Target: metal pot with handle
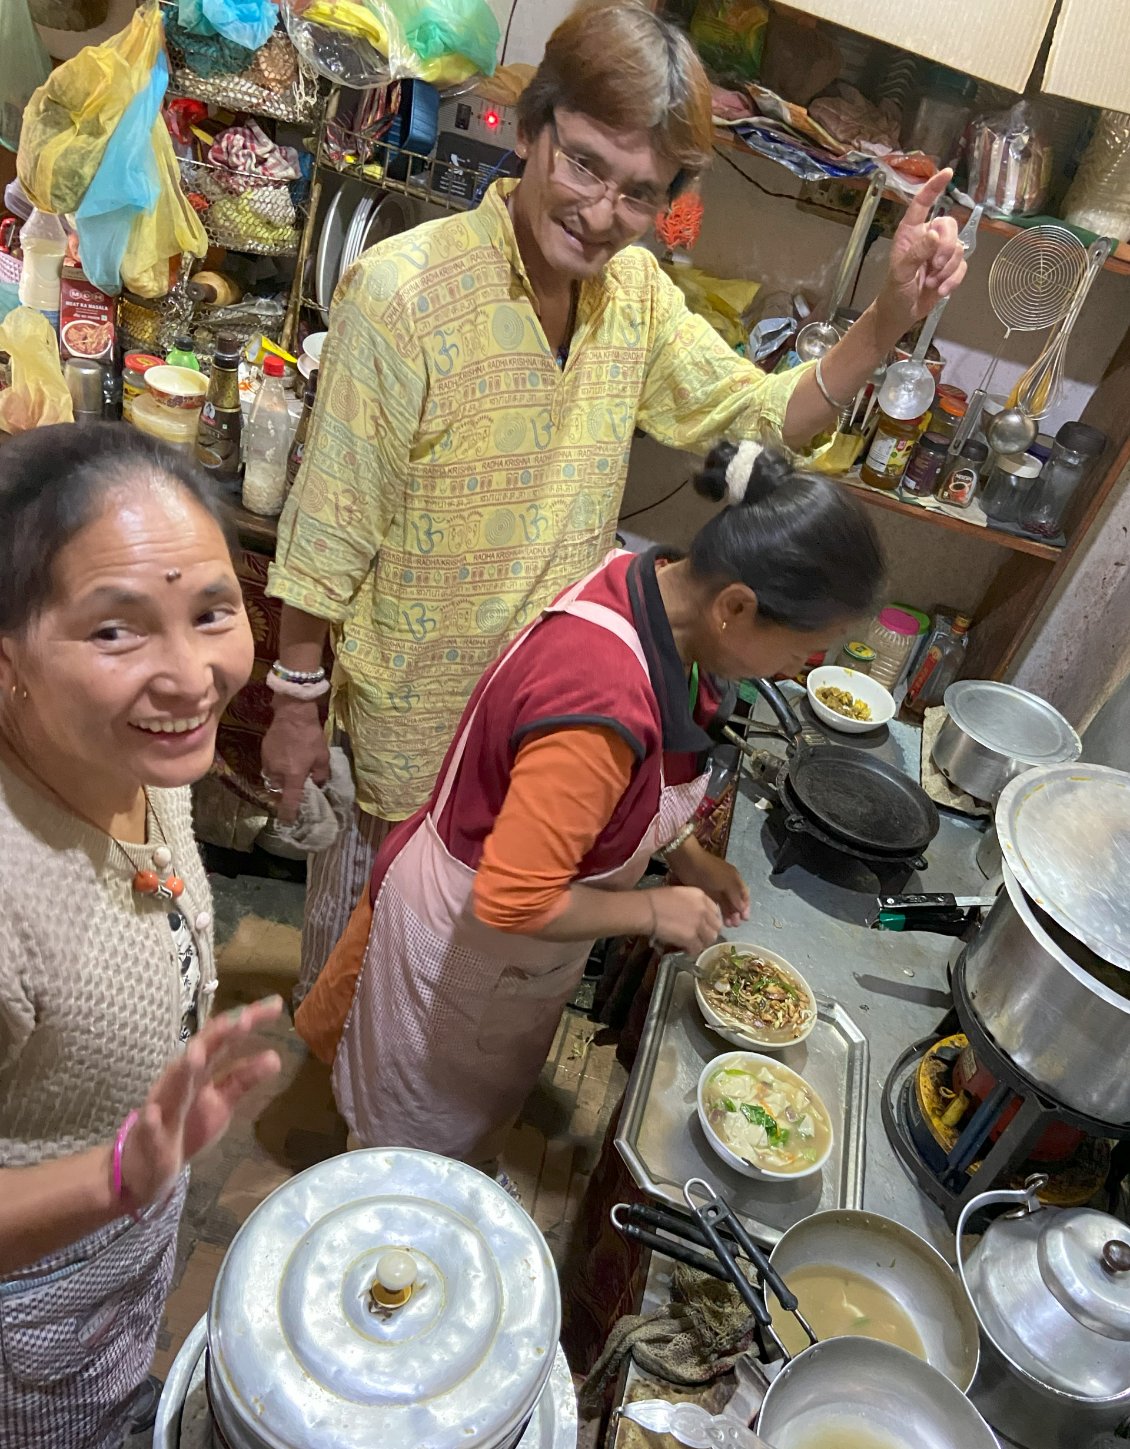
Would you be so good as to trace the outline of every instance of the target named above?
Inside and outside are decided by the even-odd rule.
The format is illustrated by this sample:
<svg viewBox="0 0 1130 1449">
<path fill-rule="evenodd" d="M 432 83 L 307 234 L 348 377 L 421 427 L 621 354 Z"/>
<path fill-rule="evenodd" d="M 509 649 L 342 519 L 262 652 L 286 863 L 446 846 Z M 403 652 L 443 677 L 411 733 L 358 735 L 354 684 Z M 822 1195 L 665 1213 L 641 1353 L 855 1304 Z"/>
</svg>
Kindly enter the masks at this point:
<svg viewBox="0 0 1130 1449">
<path fill-rule="evenodd" d="M 1088 1209 L 1044 1208 L 1037 1195 L 1048 1179 L 1035 1175 L 1022 1190 L 990 1191 L 972 1199 L 961 1212 L 956 1229 L 958 1270 L 981 1327 L 983 1342 L 982 1363 L 971 1397 L 994 1428 L 1032 1449 L 1076 1449 L 1092 1436 L 1130 1420 L 1130 1228 L 1116 1218 Z M 967 1256 L 962 1237 L 973 1214 L 995 1204 L 1016 1209 L 995 1220 Z"/>
<path fill-rule="evenodd" d="M 938 733 L 931 756 L 940 771 L 953 784 L 978 800 L 993 802 L 1010 781 L 1027 770 L 1077 760 L 1083 748 L 1078 734 L 1061 714 L 1040 697 L 1010 685 L 986 680 L 960 680 L 949 686 L 943 695 L 947 716 Z"/>
</svg>

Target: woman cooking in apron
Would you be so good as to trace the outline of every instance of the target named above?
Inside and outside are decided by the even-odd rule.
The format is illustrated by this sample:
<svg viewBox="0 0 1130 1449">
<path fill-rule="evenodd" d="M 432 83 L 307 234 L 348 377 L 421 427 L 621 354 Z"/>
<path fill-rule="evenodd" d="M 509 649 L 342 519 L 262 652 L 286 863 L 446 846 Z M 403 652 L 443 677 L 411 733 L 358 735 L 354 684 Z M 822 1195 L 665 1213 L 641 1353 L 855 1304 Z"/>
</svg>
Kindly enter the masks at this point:
<svg viewBox="0 0 1130 1449">
<path fill-rule="evenodd" d="M 687 829 L 709 779 L 710 724 L 721 711 L 718 680 L 791 673 L 871 607 L 883 572 L 879 545 L 861 506 L 829 481 L 793 472 L 781 458 L 745 443 L 716 447 L 696 485 L 701 493 L 730 505 L 697 534 L 685 559 L 659 549 L 638 557 L 620 551 L 564 594 L 489 668 L 469 701 L 427 807 L 393 831 L 378 854 L 371 889 L 295 1021 L 314 1053 L 332 1064 L 337 1105 L 360 1144 L 422 1147 L 482 1164 L 491 1160 L 536 1079 L 595 939 L 641 934 L 694 954 L 748 914 L 748 895 L 732 867 L 707 855 Z M 662 891 L 634 891 L 651 856 L 663 850 L 680 885 Z"/>
</svg>

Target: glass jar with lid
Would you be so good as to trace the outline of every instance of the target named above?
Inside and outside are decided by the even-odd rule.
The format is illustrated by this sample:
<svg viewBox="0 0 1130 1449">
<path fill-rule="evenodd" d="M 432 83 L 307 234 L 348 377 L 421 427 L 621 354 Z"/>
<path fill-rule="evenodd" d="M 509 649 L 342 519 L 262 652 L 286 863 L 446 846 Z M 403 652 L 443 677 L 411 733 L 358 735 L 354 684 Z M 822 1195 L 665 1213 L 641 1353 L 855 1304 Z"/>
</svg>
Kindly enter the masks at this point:
<svg viewBox="0 0 1130 1449">
<path fill-rule="evenodd" d="M 929 431 L 943 437 L 948 444 L 953 437 L 960 422 L 965 416 L 967 409 L 966 398 L 939 392 L 929 423 Z"/>
<path fill-rule="evenodd" d="M 1105 448 L 1107 436 L 1096 428 L 1081 422 L 1069 422 L 1059 429 L 1049 458 L 1020 510 L 1019 522 L 1024 531 L 1044 538 L 1056 538 L 1062 530 L 1065 514 L 1076 489 Z"/>
<path fill-rule="evenodd" d="M 900 493 L 912 497 L 927 497 L 932 495 L 939 476 L 946 462 L 949 440 L 932 430 L 921 437 L 904 475 L 900 487 Z"/>
<path fill-rule="evenodd" d="M 1041 470 L 1040 460 L 1028 453 L 1014 455 L 998 456 L 982 490 L 981 505 L 987 517 L 998 523 L 1017 524 L 1028 497 Z"/>
<path fill-rule="evenodd" d="M 980 484 L 982 473 L 989 456 L 989 448 L 984 442 L 971 438 L 964 443 L 959 454 L 949 460 L 936 487 L 935 494 L 939 501 L 964 509 L 970 506 Z"/>
<path fill-rule="evenodd" d="M 896 491 L 908 465 L 919 436 L 922 420 L 920 416 L 907 419 L 894 418 L 880 408 L 879 423 L 860 472 L 862 480 L 872 486 L 890 492 Z"/>
</svg>

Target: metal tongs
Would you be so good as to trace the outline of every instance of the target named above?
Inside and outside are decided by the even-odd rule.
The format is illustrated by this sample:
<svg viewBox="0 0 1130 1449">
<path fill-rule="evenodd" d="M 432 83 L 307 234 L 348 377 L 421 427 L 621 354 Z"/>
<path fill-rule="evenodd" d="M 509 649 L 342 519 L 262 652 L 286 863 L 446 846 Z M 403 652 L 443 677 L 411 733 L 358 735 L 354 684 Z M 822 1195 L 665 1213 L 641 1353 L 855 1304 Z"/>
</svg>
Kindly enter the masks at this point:
<svg viewBox="0 0 1130 1449">
<path fill-rule="evenodd" d="M 690 1214 L 650 1205 L 615 1204 L 610 1214 L 614 1226 L 625 1237 L 663 1253 L 677 1261 L 734 1286 L 755 1321 L 755 1335 L 759 1359 L 765 1364 L 792 1357 L 775 1330 L 767 1301 L 768 1288 L 784 1310 L 795 1317 L 812 1345 L 818 1341 L 812 1328 L 800 1312 L 797 1299 L 729 1205 L 706 1180 L 694 1177 L 685 1184 L 683 1194 Z M 743 1255 L 753 1267 L 757 1281 L 752 1283 L 737 1259 Z"/>
</svg>

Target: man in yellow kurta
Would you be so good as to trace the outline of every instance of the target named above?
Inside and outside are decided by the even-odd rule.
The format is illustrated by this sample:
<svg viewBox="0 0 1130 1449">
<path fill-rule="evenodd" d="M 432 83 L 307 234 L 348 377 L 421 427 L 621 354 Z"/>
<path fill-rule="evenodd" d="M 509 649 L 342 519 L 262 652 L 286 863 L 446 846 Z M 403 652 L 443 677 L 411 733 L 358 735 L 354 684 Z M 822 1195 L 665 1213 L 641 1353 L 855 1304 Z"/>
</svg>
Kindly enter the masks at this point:
<svg viewBox="0 0 1130 1449">
<path fill-rule="evenodd" d="M 282 793 L 281 814 L 292 814 L 307 776 L 324 778 L 327 747 L 312 700 L 328 628 L 335 648 L 331 722 L 351 750 L 359 807 L 355 826 L 327 856 L 311 858 L 300 997 L 318 972 L 362 891 L 387 823 L 406 818 L 426 800 L 466 698 L 499 649 L 563 588 L 597 565 L 613 538 L 635 428 L 672 447 L 703 450 L 720 437 L 774 438 L 799 447 L 825 428 L 905 331 L 960 282 L 964 268 L 953 222 L 926 221 L 944 178 L 913 203 L 892 251 L 891 274 L 881 296 L 820 367 L 769 378 L 738 357 L 686 303 L 638 241 L 670 197 L 705 167 L 713 140 L 709 84 L 686 38 L 633 0 L 596 0 L 559 26 L 520 107 L 522 179 L 495 183 L 476 210 L 427 224 L 370 250 L 343 279 L 335 299 L 303 468 L 281 520 L 269 592 L 284 602 L 274 722 L 263 747 L 264 775 Z"/>
</svg>

